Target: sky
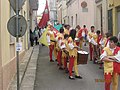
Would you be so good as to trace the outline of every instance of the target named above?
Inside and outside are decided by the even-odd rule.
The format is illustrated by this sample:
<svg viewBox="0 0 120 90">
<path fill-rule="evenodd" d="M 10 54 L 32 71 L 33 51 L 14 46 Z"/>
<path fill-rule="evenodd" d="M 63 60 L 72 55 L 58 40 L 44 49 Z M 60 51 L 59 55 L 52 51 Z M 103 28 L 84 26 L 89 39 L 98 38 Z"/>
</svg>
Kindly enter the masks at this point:
<svg viewBox="0 0 120 90">
<path fill-rule="evenodd" d="M 37 13 L 38 15 L 42 15 L 40 14 L 43 13 L 45 7 L 46 1 L 47 0 L 38 0 L 39 2 L 39 7 Z"/>
</svg>

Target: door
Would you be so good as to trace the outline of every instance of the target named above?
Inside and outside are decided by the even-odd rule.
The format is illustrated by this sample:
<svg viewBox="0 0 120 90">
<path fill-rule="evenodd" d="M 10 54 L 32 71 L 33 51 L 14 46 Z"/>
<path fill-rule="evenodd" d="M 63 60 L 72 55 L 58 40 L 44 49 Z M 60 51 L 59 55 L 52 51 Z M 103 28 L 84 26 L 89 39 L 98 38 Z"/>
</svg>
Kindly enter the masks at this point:
<svg viewBox="0 0 120 90">
<path fill-rule="evenodd" d="M 119 33 L 120 31 L 120 7 L 117 11 L 117 33 Z"/>
</svg>

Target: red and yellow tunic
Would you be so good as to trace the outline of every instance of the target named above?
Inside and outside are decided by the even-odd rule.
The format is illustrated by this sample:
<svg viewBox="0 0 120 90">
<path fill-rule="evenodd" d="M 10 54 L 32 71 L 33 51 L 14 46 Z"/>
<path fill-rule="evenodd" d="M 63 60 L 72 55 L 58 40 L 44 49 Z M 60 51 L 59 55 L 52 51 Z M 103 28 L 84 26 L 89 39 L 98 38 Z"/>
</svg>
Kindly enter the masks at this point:
<svg viewBox="0 0 120 90">
<path fill-rule="evenodd" d="M 49 30 L 46 35 L 49 36 L 46 38 L 50 40 L 47 40 L 50 42 L 47 42 L 51 45 L 52 45 L 56 44 L 52 41 L 55 41 L 55 37 L 54 32 Z"/>
<path fill-rule="evenodd" d="M 77 57 L 77 48 L 73 48 L 78 46 L 76 45 L 75 41 L 74 43 L 71 37 L 69 37 L 68 40 L 68 47 L 69 55 L 70 57 L 74 56 L 72 57 Z"/>
<path fill-rule="evenodd" d="M 113 72 L 115 73 L 119 73 L 120 75 L 120 63 L 116 62 L 112 62 L 104 61 L 104 73 L 107 74 L 111 74 L 112 76 Z M 117 47 L 114 49 L 110 49 L 109 47 L 105 47 L 102 52 L 101 59 L 102 59 L 106 56 L 114 56 L 118 54 L 118 51 L 120 51 L 120 48 L 118 47 Z"/>
<path fill-rule="evenodd" d="M 64 35 L 67 34 L 69 35 L 69 30 L 65 29 L 64 30 Z"/>
</svg>

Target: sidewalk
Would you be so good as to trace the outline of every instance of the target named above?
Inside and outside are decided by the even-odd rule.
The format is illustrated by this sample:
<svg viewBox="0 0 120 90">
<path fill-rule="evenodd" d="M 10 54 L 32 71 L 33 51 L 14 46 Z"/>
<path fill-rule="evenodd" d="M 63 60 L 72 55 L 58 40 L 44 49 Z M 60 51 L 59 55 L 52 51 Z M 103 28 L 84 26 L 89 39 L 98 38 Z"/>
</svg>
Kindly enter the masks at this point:
<svg viewBox="0 0 120 90">
<path fill-rule="evenodd" d="M 33 46 L 35 47 L 31 47 L 26 53 L 23 59 L 25 60 L 20 64 L 20 90 L 33 90 L 34 88 L 34 83 L 35 79 L 36 69 L 37 62 L 39 51 L 39 46 Z M 17 84 L 16 75 L 10 85 L 8 90 L 17 90 Z"/>
</svg>

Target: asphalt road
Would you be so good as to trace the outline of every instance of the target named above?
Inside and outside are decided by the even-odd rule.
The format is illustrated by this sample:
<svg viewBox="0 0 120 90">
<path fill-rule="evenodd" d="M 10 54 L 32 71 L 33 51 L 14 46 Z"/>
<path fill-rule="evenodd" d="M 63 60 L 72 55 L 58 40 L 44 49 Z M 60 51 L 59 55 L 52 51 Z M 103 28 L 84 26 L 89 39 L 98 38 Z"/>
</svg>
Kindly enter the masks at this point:
<svg viewBox="0 0 120 90">
<path fill-rule="evenodd" d="M 99 65 L 95 64 L 92 63 L 94 62 L 88 61 L 88 64 L 84 65 L 80 65 L 78 66 L 79 68 L 79 73 L 83 78 L 84 79 L 79 79 L 71 80 L 68 78 L 68 74 L 64 73 L 66 72 L 62 70 L 59 70 L 56 62 L 49 62 L 48 49 L 48 48 L 44 46 L 45 47 L 40 47 L 40 51 L 37 65 L 37 69 L 35 85 L 34 90 L 104 90 L 104 83 L 103 70 L 101 69 L 99 69 Z M 86 47 L 83 48 L 86 50 L 88 50 L 88 48 Z M 120 90 L 120 83 L 119 85 L 119 90 Z"/>
</svg>

